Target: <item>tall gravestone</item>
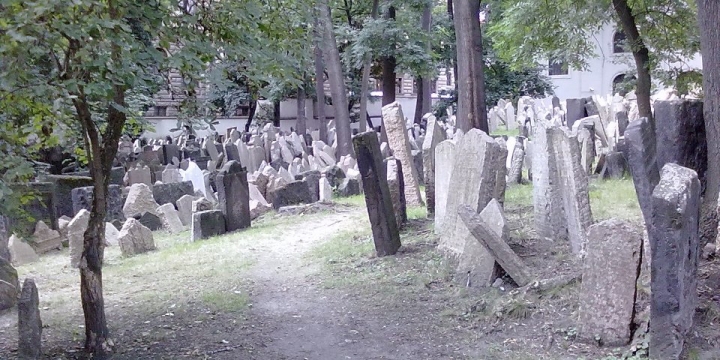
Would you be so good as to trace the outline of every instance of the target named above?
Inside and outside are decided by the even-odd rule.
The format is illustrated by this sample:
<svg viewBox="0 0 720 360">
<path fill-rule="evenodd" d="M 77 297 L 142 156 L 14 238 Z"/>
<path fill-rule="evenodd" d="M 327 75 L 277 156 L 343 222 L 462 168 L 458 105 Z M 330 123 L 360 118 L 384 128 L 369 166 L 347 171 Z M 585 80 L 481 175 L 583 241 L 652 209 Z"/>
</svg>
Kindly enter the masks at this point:
<svg viewBox="0 0 720 360">
<path fill-rule="evenodd" d="M 406 122 L 399 102 L 395 102 L 387 105 L 382 108 L 383 118 L 383 125 L 385 126 L 388 139 L 388 143 L 393 152 L 393 155 L 399 159 L 402 164 L 405 187 L 405 196 L 408 204 L 414 206 L 420 206 L 424 204 L 420 194 L 418 177 L 418 173 L 413 163 L 413 158 L 409 138 L 406 129 Z"/>
<path fill-rule="evenodd" d="M 473 211 L 480 212 L 493 199 L 496 193 L 497 170 L 499 162 L 504 167 L 505 159 L 500 156 L 507 153 L 503 146 L 483 132 L 477 129 L 470 129 L 459 141 L 456 147 L 448 197 L 444 222 L 438 248 L 452 256 L 459 256 L 464 252 L 467 241 L 475 241 L 470 232 L 458 214 L 458 208 L 463 205 L 468 205 Z M 479 282 L 488 282 L 493 278 L 495 267 L 495 261 L 484 247 L 477 250 L 475 271 Z"/>
<path fill-rule="evenodd" d="M 427 130 L 422 146 L 423 172 L 428 216 L 432 216 L 435 211 L 435 150 L 438 144 L 444 140 L 445 140 L 445 134 L 441 127 L 438 124 L 435 117 L 431 116 L 428 120 L 426 128 Z"/>
<path fill-rule="evenodd" d="M 109 185 L 106 195 L 106 221 L 111 222 L 117 220 L 121 222 L 125 220 L 125 216 L 123 212 L 123 200 L 122 187 L 118 185 Z M 91 211 L 93 206 L 94 192 L 94 187 L 92 186 L 86 187 L 76 188 L 71 191 L 72 199 L 73 217 L 83 209 Z"/>
<path fill-rule="evenodd" d="M 650 359 L 680 359 L 686 337 L 690 334 L 697 303 L 697 272 L 699 252 L 699 212 L 701 188 L 696 171 L 669 162 L 660 171 L 660 180 L 652 194 L 652 213 L 648 232 L 652 255 L 651 272 Z"/>
<path fill-rule="evenodd" d="M 407 215 L 404 189 L 404 185 L 402 173 L 402 167 L 400 161 L 394 157 L 390 157 L 385 160 L 387 172 L 387 179 L 397 224 L 399 229 L 402 229 L 403 225 L 407 222 Z"/>
<path fill-rule="evenodd" d="M 536 232 L 540 237 L 555 240 L 567 239 L 567 228 L 565 224 L 562 195 L 556 185 L 558 181 L 557 170 L 552 143 L 548 137 L 548 129 L 552 127 L 543 120 L 539 119 L 534 123 L 531 157 L 532 168 L 534 219 Z"/>
<path fill-rule="evenodd" d="M 249 227 L 251 223 L 249 201 L 249 191 L 247 179 L 247 172 L 238 161 L 232 160 L 225 164 L 218 174 L 216 180 L 220 210 L 225 214 L 227 231 L 230 232 Z"/>
<path fill-rule="evenodd" d="M 592 219 L 589 196 L 588 183 L 588 176 L 583 169 L 581 163 L 581 154 L 580 145 L 576 137 L 572 135 L 565 128 L 555 127 L 547 130 L 547 140 L 551 142 L 552 153 L 549 155 L 554 158 L 556 169 L 551 187 L 558 189 L 561 199 L 565 217 L 564 227 L 566 228 L 573 253 L 580 256 L 586 243 L 587 230 L 592 224 Z"/>
<path fill-rule="evenodd" d="M 447 201 L 450 188 L 450 179 L 454 162 L 456 145 L 455 140 L 445 140 L 438 144 L 435 149 L 434 193 L 435 208 L 434 223 L 434 230 L 436 234 L 440 234 L 444 228 L 444 223 L 447 212 Z"/>
<path fill-rule="evenodd" d="M 33 279 L 28 278 L 24 281 L 18 305 L 18 358 L 23 360 L 36 359 L 40 359 L 42 355 L 41 346 L 42 324 L 39 307 L 39 298 L 37 288 Z"/>
<path fill-rule="evenodd" d="M 370 131 L 353 136 L 353 143 L 364 190 L 365 200 L 373 235 L 376 252 L 378 256 L 394 255 L 401 246 L 398 226 L 395 216 L 389 188 L 387 181 L 386 167 L 381 154 L 377 133 Z"/>
</svg>

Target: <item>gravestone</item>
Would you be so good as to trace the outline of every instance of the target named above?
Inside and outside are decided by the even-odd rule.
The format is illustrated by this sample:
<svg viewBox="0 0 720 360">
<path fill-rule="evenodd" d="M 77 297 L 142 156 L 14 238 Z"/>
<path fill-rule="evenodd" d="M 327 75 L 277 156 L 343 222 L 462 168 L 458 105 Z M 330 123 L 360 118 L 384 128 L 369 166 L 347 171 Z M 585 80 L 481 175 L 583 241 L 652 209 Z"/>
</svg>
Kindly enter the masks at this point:
<svg viewBox="0 0 720 360">
<path fill-rule="evenodd" d="M 115 227 L 116 226 L 112 223 L 107 222 L 105 228 L 105 242 L 107 246 L 118 246 L 119 230 Z"/>
<path fill-rule="evenodd" d="M 473 211 L 478 212 L 484 208 L 496 194 L 497 169 L 499 164 L 504 168 L 505 158 L 500 157 L 506 153 L 506 149 L 492 138 L 480 130 L 471 128 L 457 143 L 450 182 L 452 188 L 449 192 L 447 203 L 447 211 L 440 237 L 438 248 L 451 256 L 461 256 L 465 250 L 468 241 L 476 242 L 458 214 L 458 208 L 463 205 L 469 205 Z M 473 256 L 476 265 L 473 276 L 476 280 L 476 285 L 484 285 L 492 280 L 495 273 L 495 262 L 491 255 L 485 249 L 472 246 L 478 252 Z"/>
<path fill-rule="evenodd" d="M 405 118 L 402 112 L 401 105 L 397 102 L 382 106 L 383 124 L 385 126 L 389 145 L 392 150 L 394 156 L 400 160 L 402 164 L 402 170 L 404 178 L 405 188 L 405 195 L 408 205 L 415 206 L 420 206 L 424 205 L 419 190 L 418 172 L 414 165 L 409 139 L 407 134 Z"/>
<path fill-rule="evenodd" d="M 136 184 L 144 184 L 149 186 L 152 185 L 152 177 L 150 168 L 146 167 L 139 167 L 132 169 L 128 170 L 126 175 L 128 179 L 128 185 L 130 186 Z"/>
<path fill-rule="evenodd" d="M 84 234 L 88 227 L 90 215 L 89 210 L 81 209 L 68 225 L 67 232 L 70 254 L 70 259 L 71 267 L 75 268 L 79 267 L 84 246 Z"/>
<path fill-rule="evenodd" d="M 0 258 L 10 261 L 11 260 L 9 248 L 8 249 L 10 236 L 9 223 L 7 216 L 0 215 Z"/>
<path fill-rule="evenodd" d="M 42 324 L 40 316 L 38 291 L 33 279 L 27 277 L 23 284 L 21 294 L 18 303 L 18 359 L 40 359 L 42 356 L 41 346 Z"/>
<path fill-rule="evenodd" d="M 161 178 L 162 178 L 162 183 L 167 184 L 182 182 L 182 175 L 179 169 L 175 168 L 171 168 L 169 167 L 164 170 L 163 170 Z"/>
<path fill-rule="evenodd" d="M 303 203 L 308 204 L 313 202 L 313 197 L 307 184 L 304 180 L 299 181 L 294 181 L 281 187 L 270 190 L 268 190 L 267 198 L 268 202 L 272 203 L 274 209 L 276 210 L 284 206 L 299 204 Z"/>
<path fill-rule="evenodd" d="M 613 151 L 605 154 L 602 170 L 600 172 L 600 178 L 605 179 L 623 179 L 628 172 L 628 164 L 625 157 L 622 153 Z"/>
<path fill-rule="evenodd" d="M 519 286 L 525 286 L 533 279 L 530 270 L 511 248 L 507 243 L 509 236 L 509 230 L 500 204 L 496 199 L 492 199 L 484 209 L 478 214 L 470 206 L 461 206 L 458 210 L 459 216 L 476 241 L 471 240 L 466 243 L 466 247 L 461 256 L 456 273 L 460 275 L 468 274 L 468 279 L 471 284 L 485 285 L 490 281 L 494 280 L 495 275 L 489 280 L 484 277 L 484 268 L 483 263 L 477 261 L 484 259 L 484 253 L 480 249 L 487 251 L 498 264 L 513 280 Z"/>
<path fill-rule="evenodd" d="M 402 172 L 402 166 L 398 158 L 390 157 L 385 159 L 387 175 L 387 180 L 394 211 L 396 221 L 399 229 L 402 229 L 404 224 L 407 222 L 407 217 L 406 204 L 404 196 L 404 186 Z"/>
<path fill-rule="evenodd" d="M 522 138 L 521 138 L 515 142 L 515 146 L 511 156 L 510 165 L 510 169 L 508 175 L 508 182 L 511 184 L 518 184 L 522 183 L 522 171 L 525 155 Z"/>
<path fill-rule="evenodd" d="M 652 255 L 651 268 L 651 280 L 650 359 L 680 359 L 686 337 L 690 335 L 697 302 L 697 270 L 699 254 L 699 226 L 700 184 L 696 171 L 668 162 L 660 172 L 660 181 L 653 191 L 651 204 L 652 212 L 648 232 Z"/>
<path fill-rule="evenodd" d="M 554 181 L 549 185 L 560 193 L 565 220 L 562 226 L 567 230 L 567 236 L 574 254 L 581 256 L 586 242 L 587 230 L 592 223 L 592 219 L 589 196 L 588 183 L 588 176 L 582 168 L 581 161 L 580 147 L 575 135 L 571 135 L 566 128 L 555 127 L 547 129 L 547 140 L 551 142 L 550 148 L 553 150 L 550 156 L 554 158 L 555 167 Z"/>
<path fill-rule="evenodd" d="M 152 196 L 156 203 L 160 205 L 163 205 L 168 203 L 173 204 L 184 195 L 194 195 L 194 190 L 193 183 L 190 181 L 183 181 L 183 182 L 155 184 L 152 188 Z"/>
<path fill-rule="evenodd" d="M 319 180 L 319 201 L 325 203 L 332 202 L 333 194 L 332 188 L 329 181 L 327 179 L 326 175 L 323 174 Z"/>
<path fill-rule="evenodd" d="M 163 151 L 162 150 L 163 155 L 162 162 L 163 165 L 173 164 L 174 163 L 173 159 L 177 159 L 179 161 L 181 158 L 181 154 L 177 145 L 173 144 L 165 144 L 161 146 Z"/>
<path fill-rule="evenodd" d="M 152 231 L 146 227 L 139 221 L 133 218 L 126 219 L 126 221 L 121 230 L 118 238 L 118 242 L 121 250 L 122 256 L 127 257 L 151 251 L 156 249 L 153 237 Z"/>
<path fill-rule="evenodd" d="M 178 214 L 181 221 L 184 226 L 190 226 L 192 219 L 192 205 L 195 200 L 197 200 L 195 196 L 189 195 L 185 195 L 178 199 L 175 204 L 178 210 Z"/>
<path fill-rule="evenodd" d="M 160 216 L 163 226 L 167 231 L 173 234 L 181 232 L 185 229 L 179 217 L 178 213 L 173 204 L 168 203 L 158 207 L 157 211 Z"/>
<path fill-rule="evenodd" d="M 434 173 L 435 177 L 434 183 L 435 189 L 434 201 L 435 200 L 434 230 L 436 234 L 440 234 L 444 229 L 445 225 L 444 221 L 447 213 L 447 201 L 449 193 L 451 189 L 450 182 L 455 156 L 456 144 L 455 140 L 446 140 L 441 142 L 436 146 L 435 153 L 435 169 Z"/>
<path fill-rule="evenodd" d="M 347 197 L 361 194 L 362 191 L 360 183 L 358 179 L 347 177 L 342 182 L 338 188 L 338 195 L 341 197 Z"/>
<path fill-rule="evenodd" d="M 560 187 L 556 185 L 559 180 L 557 166 L 554 154 L 553 143 L 548 137 L 548 130 L 552 127 L 543 120 L 537 119 L 533 128 L 533 136 L 531 156 L 532 170 L 534 218 L 536 232 L 542 239 L 560 240 L 567 239 L 568 235 L 563 206 L 563 196 L 560 192 Z"/>
<path fill-rule="evenodd" d="M 566 124 L 568 128 L 573 128 L 575 121 L 582 119 L 586 117 L 585 104 L 586 99 L 566 99 Z"/>
<path fill-rule="evenodd" d="M 136 215 L 134 218 L 140 222 L 144 226 L 148 228 L 152 231 L 155 231 L 163 229 L 164 225 L 162 220 L 161 220 L 159 215 L 157 215 L 157 208 L 155 213 L 146 212 L 141 215 Z"/>
<path fill-rule="evenodd" d="M 44 176 L 45 181 L 54 183 L 54 192 L 56 201 L 57 216 L 67 216 L 72 217 L 77 213 L 74 209 L 74 203 L 72 195 L 73 189 L 83 187 L 93 186 L 93 182 L 92 178 L 83 176 L 55 175 L 48 175 Z"/>
<path fill-rule="evenodd" d="M 150 187 L 143 183 L 135 184 L 131 186 L 123 208 L 123 212 L 126 218 L 133 218 L 137 216 L 141 216 L 147 212 L 155 214 L 159 204 L 154 200 L 153 193 Z"/>
<path fill-rule="evenodd" d="M 233 143 L 229 142 L 225 144 L 224 145 L 225 157 L 226 161 L 236 161 L 240 163 L 241 159 L 238 147 Z"/>
<path fill-rule="evenodd" d="M 122 187 L 119 185 L 109 185 L 106 195 L 106 215 L 105 220 L 109 222 L 117 220 L 120 221 L 125 221 L 125 216 L 123 212 L 123 200 Z M 94 187 L 89 187 L 76 188 L 72 190 L 72 203 L 74 211 L 73 215 L 76 214 L 82 209 L 90 211 L 92 210 L 94 195 Z"/>
<path fill-rule="evenodd" d="M 427 131 L 422 146 L 423 172 L 428 216 L 432 216 L 435 211 L 435 150 L 438 144 L 445 140 L 445 135 L 434 116 L 430 116 L 426 126 Z"/>
<path fill-rule="evenodd" d="M 642 234 L 629 223 L 618 219 L 611 219 L 590 226 L 588 233 L 587 252 L 584 261 L 579 303 L 578 335 L 581 339 L 593 343 L 599 343 L 604 346 L 623 346 L 630 343 L 636 295 L 636 286 L 640 272 L 640 265 L 643 243 Z"/>
<path fill-rule="evenodd" d="M 191 240 L 196 241 L 224 234 L 226 230 L 226 220 L 221 210 L 208 210 L 194 213 L 192 219 Z"/>
<path fill-rule="evenodd" d="M 8 247 L 10 254 L 11 261 L 13 265 L 18 266 L 35 262 L 39 260 L 39 257 L 31 246 L 24 242 L 15 235 L 10 235 Z"/>
<path fill-rule="evenodd" d="M 377 135 L 373 130 L 354 136 L 352 140 L 357 158 L 358 167 L 360 172 L 364 189 L 365 199 L 372 231 L 377 256 L 394 255 L 401 246 L 398 226 L 395 216 L 387 179 L 386 166 L 383 160 Z"/>
<path fill-rule="evenodd" d="M 203 211 L 214 210 L 214 206 L 212 202 L 211 202 L 207 199 L 203 197 L 201 197 L 192 202 L 191 209 L 193 213 Z"/>
<path fill-rule="evenodd" d="M 219 206 L 225 217 L 227 226 L 226 231 L 230 232 L 245 228 L 250 227 L 251 223 L 249 204 L 249 191 L 247 179 L 247 172 L 238 161 L 230 160 L 223 167 L 217 175 L 216 182 L 218 189 L 218 194 Z"/>
<path fill-rule="evenodd" d="M 43 221 L 54 230 L 58 228 L 57 220 L 58 216 L 56 210 L 58 201 L 55 195 L 55 188 L 53 182 L 31 182 L 20 184 L 9 184 L 10 189 L 17 194 L 23 194 L 33 195 L 30 201 L 26 204 L 21 205 L 23 209 L 33 220 L 29 221 L 26 215 L 16 212 L 5 214 L 9 219 L 10 225 L 14 232 L 22 236 L 30 236 L 34 230 L 37 221 Z"/>
<path fill-rule="evenodd" d="M 53 250 L 62 250 L 62 239 L 59 231 L 50 229 L 43 221 L 39 221 L 36 225 L 35 231 L 31 239 L 31 245 L 38 254 L 43 254 Z"/>
<path fill-rule="evenodd" d="M 17 303 L 18 297 L 20 290 L 18 279 L 18 274 L 16 270 L 11 264 L 10 259 L 0 258 L 0 312 L 14 307 Z"/>
</svg>

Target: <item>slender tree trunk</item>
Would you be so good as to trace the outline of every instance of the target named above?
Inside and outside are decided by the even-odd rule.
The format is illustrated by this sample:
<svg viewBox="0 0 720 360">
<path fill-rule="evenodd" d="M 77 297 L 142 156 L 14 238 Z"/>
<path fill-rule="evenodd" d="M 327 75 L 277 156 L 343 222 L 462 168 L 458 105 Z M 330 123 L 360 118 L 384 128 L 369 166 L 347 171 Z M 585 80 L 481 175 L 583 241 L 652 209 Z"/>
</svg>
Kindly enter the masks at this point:
<svg viewBox="0 0 720 360">
<path fill-rule="evenodd" d="M 317 102 L 316 113 L 319 123 L 319 132 L 320 140 L 327 143 L 328 142 L 327 129 L 327 121 L 325 113 L 325 104 L 324 77 L 325 69 L 323 58 L 322 50 L 320 46 L 322 42 L 322 34 L 319 30 L 318 16 L 315 17 L 314 35 L 315 39 L 314 54 L 315 76 L 315 86 Z"/>
<path fill-rule="evenodd" d="M 649 51 L 639 33 L 634 15 L 626 0 L 613 0 L 613 6 L 620 20 L 622 28 L 631 47 L 636 66 L 637 74 L 637 87 L 636 91 L 639 116 L 648 118 L 653 125 L 650 97 L 651 93 L 651 85 L 650 62 Z"/>
<path fill-rule="evenodd" d="M 297 115 L 296 130 L 298 135 L 303 136 L 306 132 L 306 114 L 305 110 L 306 96 L 305 88 L 299 87 L 297 90 Z"/>
<path fill-rule="evenodd" d="M 327 0 L 318 0 L 319 14 L 319 19 L 323 34 L 325 49 L 324 53 L 330 81 L 332 98 L 335 111 L 335 122 L 337 141 L 337 156 L 348 155 L 355 155 L 351 141 L 350 118 L 348 107 L 348 101 L 342 66 L 336 40 L 334 34 L 330 7 Z"/>
<path fill-rule="evenodd" d="M 456 92 L 458 91 L 458 77 L 457 54 L 457 45 L 456 48 L 456 55 L 454 59 L 452 59 L 452 65 L 453 73 L 452 71 L 453 86 Z M 454 11 L 453 0 L 447 0 L 447 11 L 450 19 L 454 22 Z"/>
<path fill-rule="evenodd" d="M 396 82 L 397 81 L 396 74 L 396 60 L 395 56 L 387 56 L 382 59 L 382 88 L 383 92 L 382 105 L 385 106 L 396 101 Z M 394 7 L 390 6 L 387 11 L 385 18 L 393 21 L 396 17 L 396 11 Z"/>
<path fill-rule="evenodd" d="M 367 119 L 368 115 L 367 111 L 367 107 L 369 92 L 369 85 L 370 73 L 372 62 L 372 55 L 369 50 L 365 55 L 363 66 L 363 70 L 361 84 L 361 90 L 360 109 L 359 122 L 360 132 L 365 132 L 367 129 Z M 378 17 L 379 0 L 373 0 L 372 10 L 371 14 L 373 21 Z"/>
<path fill-rule="evenodd" d="M 466 132 L 472 128 L 477 128 L 485 132 L 489 132 L 485 102 L 485 93 L 482 52 L 482 42 L 479 18 L 480 1 L 461 1 L 455 8 L 454 22 L 456 33 L 458 73 L 458 107 L 456 117 L 457 127 Z"/>
<path fill-rule="evenodd" d="M 720 140 L 720 28 L 717 23 L 720 18 L 720 2 L 716 0 L 698 0 L 697 3 L 703 66 L 704 118 L 708 151 L 708 166 L 706 178 L 707 185 L 701 211 L 701 234 L 703 242 L 715 241 L 717 234 L 718 216 L 716 209 L 720 187 Z"/>
<path fill-rule="evenodd" d="M 423 115 L 429 112 L 431 107 L 431 79 L 427 76 L 420 76 L 417 80 L 417 85 L 418 89 L 417 96 L 416 109 L 414 119 L 415 123 L 420 124 L 422 120 Z M 421 19 L 421 29 L 429 35 L 431 23 L 431 5 L 429 2 L 424 9 Z M 426 45 L 426 50 L 429 54 L 431 50 L 430 40 L 428 41 Z"/>
<path fill-rule="evenodd" d="M 280 115 L 281 117 L 280 110 L 280 100 L 274 100 L 273 103 L 273 126 L 278 127 L 280 127 Z"/>
<path fill-rule="evenodd" d="M 248 85 L 247 90 L 250 95 L 250 101 L 249 105 L 248 116 L 245 126 L 245 132 L 247 133 L 249 132 L 257 110 L 257 103 L 258 97 L 257 90 Z"/>
</svg>

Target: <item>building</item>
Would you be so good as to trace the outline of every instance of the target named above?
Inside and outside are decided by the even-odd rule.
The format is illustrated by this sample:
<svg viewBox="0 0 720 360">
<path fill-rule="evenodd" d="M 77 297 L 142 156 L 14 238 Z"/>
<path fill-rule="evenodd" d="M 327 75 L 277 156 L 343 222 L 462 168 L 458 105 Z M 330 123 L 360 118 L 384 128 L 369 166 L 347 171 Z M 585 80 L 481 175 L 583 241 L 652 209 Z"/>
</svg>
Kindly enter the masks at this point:
<svg viewBox="0 0 720 360">
<path fill-rule="evenodd" d="M 588 71 L 570 69 L 566 64 L 547 61 L 547 74 L 555 87 L 555 94 L 561 99 L 588 97 L 594 95 L 605 95 L 615 93 L 616 85 L 624 81 L 626 74 L 634 73 L 635 65 L 632 54 L 626 50 L 624 33 L 613 25 L 608 24 L 600 31 L 592 36 L 595 47 L 594 51 L 597 56 L 588 60 Z M 662 64 L 663 69 L 678 68 L 685 70 L 702 69 L 701 58 L 699 54 L 691 59 L 679 64 Z"/>
</svg>

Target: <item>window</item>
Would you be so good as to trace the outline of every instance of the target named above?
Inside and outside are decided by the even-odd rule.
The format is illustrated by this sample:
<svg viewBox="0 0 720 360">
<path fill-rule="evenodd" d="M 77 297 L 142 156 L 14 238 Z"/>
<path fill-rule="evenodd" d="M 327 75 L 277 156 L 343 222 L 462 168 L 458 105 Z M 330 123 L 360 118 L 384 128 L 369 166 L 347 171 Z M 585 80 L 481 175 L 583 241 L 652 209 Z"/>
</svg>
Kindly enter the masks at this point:
<svg viewBox="0 0 720 360">
<path fill-rule="evenodd" d="M 552 57 L 549 61 L 548 70 L 548 75 L 553 76 L 563 75 L 567 75 L 569 74 L 567 62 L 557 59 L 552 59 Z"/>
<path fill-rule="evenodd" d="M 241 105 L 236 108 L 234 116 L 249 116 L 249 112 L 250 108 L 249 104 L 247 105 Z"/>
<path fill-rule="evenodd" d="M 626 37 L 624 33 L 620 30 L 616 31 L 613 37 L 613 53 L 623 53 L 627 52 L 626 49 Z"/>
<path fill-rule="evenodd" d="M 167 115 L 167 106 L 155 106 L 154 109 L 154 116 L 157 117 L 166 117 Z"/>
<path fill-rule="evenodd" d="M 398 94 L 402 94 L 403 92 L 403 78 L 397 78 L 396 81 L 396 93 Z"/>
<path fill-rule="evenodd" d="M 626 76 L 625 74 L 621 74 L 616 76 L 613 80 L 613 94 L 619 94 L 620 96 L 624 96 L 635 88 L 636 78 L 635 76 Z"/>
</svg>

